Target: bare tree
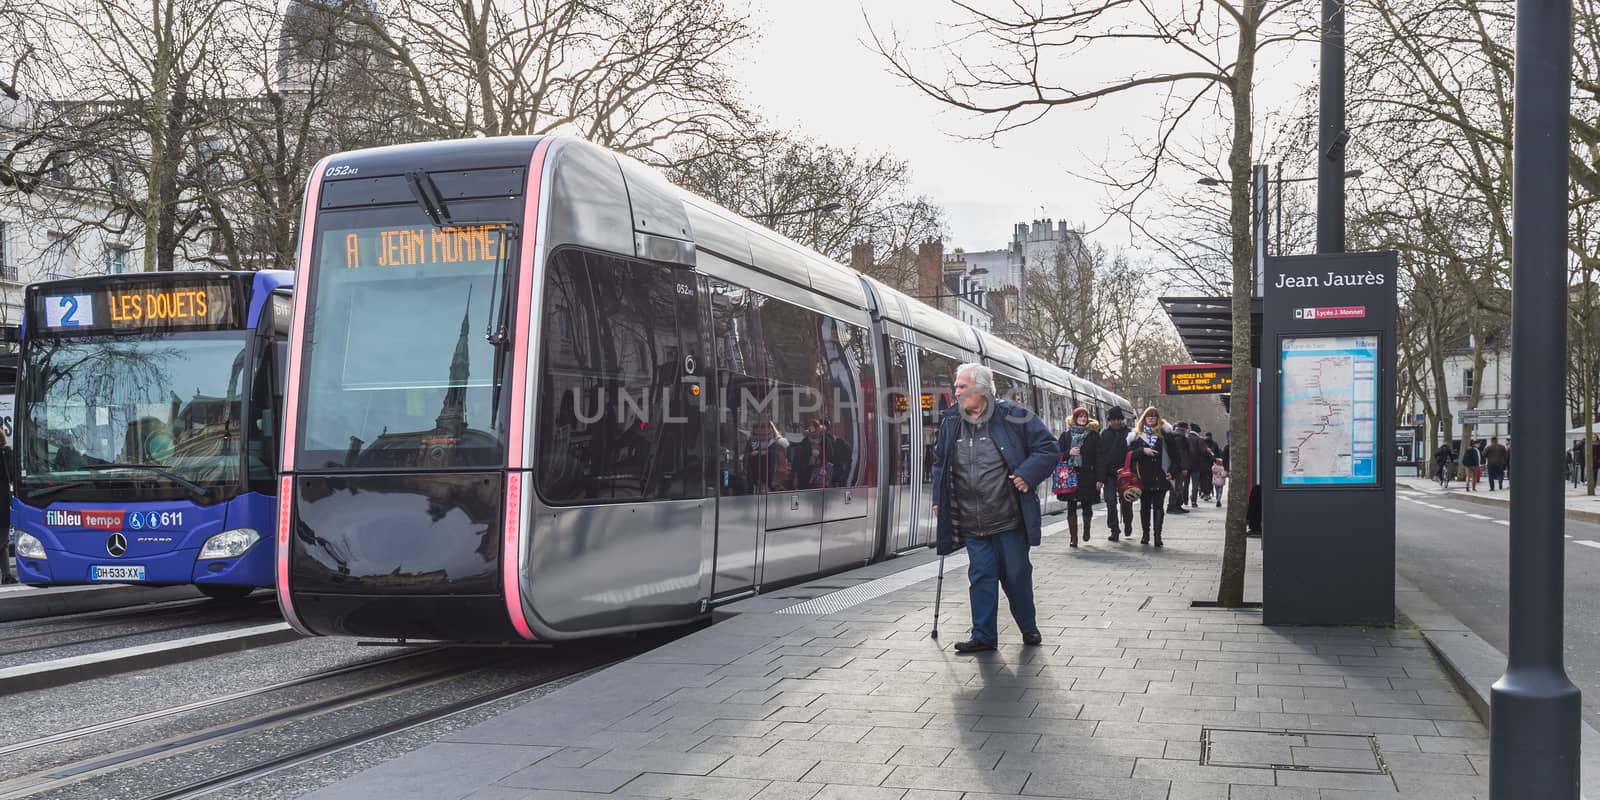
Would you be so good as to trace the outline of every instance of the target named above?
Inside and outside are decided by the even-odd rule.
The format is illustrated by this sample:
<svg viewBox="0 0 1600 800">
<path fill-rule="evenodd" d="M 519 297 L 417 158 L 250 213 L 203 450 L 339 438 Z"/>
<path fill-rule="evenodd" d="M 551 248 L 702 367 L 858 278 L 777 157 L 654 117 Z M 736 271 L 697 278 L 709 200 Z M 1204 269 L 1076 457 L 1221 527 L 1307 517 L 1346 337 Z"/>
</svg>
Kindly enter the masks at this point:
<svg viewBox="0 0 1600 800">
<path fill-rule="evenodd" d="M 851 263 L 854 247 L 865 244 L 874 255 L 863 270 L 896 288 L 907 289 L 915 283 L 915 257 L 906 257 L 921 241 L 942 236 L 945 212 L 926 197 L 912 192 L 910 165 L 887 153 L 846 150 L 803 137 L 760 129 L 749 135 L 695 143 L 677 151 L 670 174 L 675 182 L 843 263 Z M 836 203 L 831 213 L 819 210 Z"/>
<path fill-rule="evenodd" d="M 1176 153 L 1172 145 L 1182 131 L 1201 124 L 1204 112 L 1221 107 L 1228 123 L 1229 247 L 1233 317 L 1233 370 L 1235 375 L 1251 375 L 1250 320 L 1251 280 L 1250 171 L 1254 131 L 1252 95 L 1257 54 L 1267 48 L 1308 34 L 1307 4 L 1281 0 L 1180 0 L 1159 4 L 1085 0 L 1033 7 L 1015 1 L 992 13 L 974 2 L 952 0 L 969 20 L 936 49 L 945 60 L 943 67 L 921 67 L 898 38 L 874 32 L 875 43 L 895 72 L 923 93 L 943 103 L 993 121 L 986 136 L 993 137 L 1032 123 L 1057 108 L 1089 108 L 1106 97 L 1140 93 L 1159 98 L 1160 117 L 1149 143 L 1139 151 L 1144 167 L 1134 179 L 1111 182 L 1123 195 L 1118 208 L 1131 219 Z M 1247 498 L 1244 490 L 1230 492 L 1218 603 L 1226 608 L 1243 604 Z M 1237 384 L 1230 431 L 1234 441 L 1247 440 L 1250 386 Z M 1108 64 L 1136 65 L 1105 80 L 1095 77 Z M 1242 449 L 1234 457 L 1235 469 L 1248 473 L 1248 456 Z"/>
<path fill-rule="evenodd" d="M 728 52 L 752 35 L 745 18 L 728 10 L 721 0 L 627 0 L 603 4 L 580 0 L 392 0 L 371 13 L 364 4 L 342 4 L 327 0 L 321 7 L 367 29 L 391 76 L 405 88 L 397 98 L 431 138 L 540 134 L 571 130 L 594 142 L 657 164 L 668 161 L 674 144 L 685 139 L 708 139 L 748 121 L 727 62 Z"/>
</svg>

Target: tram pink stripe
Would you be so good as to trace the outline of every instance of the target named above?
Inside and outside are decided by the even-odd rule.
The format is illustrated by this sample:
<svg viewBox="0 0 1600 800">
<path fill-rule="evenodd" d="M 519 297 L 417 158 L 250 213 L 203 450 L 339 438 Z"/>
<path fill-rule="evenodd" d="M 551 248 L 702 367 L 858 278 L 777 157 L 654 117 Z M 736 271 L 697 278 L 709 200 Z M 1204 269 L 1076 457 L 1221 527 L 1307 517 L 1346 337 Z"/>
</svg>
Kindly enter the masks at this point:
<svg viewBox="0 0 1600 800">
<path fill-rule="evenodd" d="M 513 348 L 508 437 L 508 467 L 505 496 L 506 510 L 504 519 L 501 560 L 503 591 L 509 620 L 518 634 L 526 640 L 537 640 L 528 621 L 520 588 L 520 547 L 522 515 L 522 470 L 525 466 L 525 418 L 528 400 L 526 390 L 530 349 L 534 272 L 538 242 L 538 227 L 542 169 L 551 140 L 545 137 L 535 148 L 530 160 L 525 196 L 525 208 L 521 234 L 515 326 L 512 332 Z"/>
<path fill-rule="evenodd" d="M 305 195 L 295 282 L 292 332 L 289 343 L 288 376 L 283 434 L 281 441 L 281 461 L 283 473 L 292 473 L 295 465 L 300 388 L 299 365 L 302 357 L 311 259 L 315 220 L 325 168 L 328 160 L 324 159 L 313 168 Z M 301 622 L 295 610 L 289 585 L 291 519 L 293 511 L 293 479 L 289 474 L 280 478 L 276 540 L 276 585 L 278 602 L 286 621 L 297 630 L 308 635 L 312 632 Z"/>
<path fill-rule="evenodd" d="M 545 137 L 536 147 L 531 157 L 525 195 L 525 208 L 521 234 L 516 320 L 512 336 L 513 347 L 512 360 L 513 368 L 509 409 L 508 467 L 514 471 L 525 467 L 524 424 L 526 409 L 526 385 L 531 333 L 531 308 L 535 276 L 533 268 L 538 245 L 537 236 L 543 163 L 551 140 Z"/>
</svg>

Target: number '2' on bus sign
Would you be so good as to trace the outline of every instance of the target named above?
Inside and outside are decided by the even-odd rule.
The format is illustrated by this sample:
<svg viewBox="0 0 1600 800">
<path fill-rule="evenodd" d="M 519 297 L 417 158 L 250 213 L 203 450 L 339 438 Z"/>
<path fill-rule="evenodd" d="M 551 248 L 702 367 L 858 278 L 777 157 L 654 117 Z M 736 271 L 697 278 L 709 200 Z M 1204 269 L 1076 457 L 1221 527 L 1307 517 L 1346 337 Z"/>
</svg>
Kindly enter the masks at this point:
<svg viewBox="0 0 1600 800">
<path fill-rule="evenodd" d="M 93 306 L 91 296 L 86 294 L 57 296 L 47 296 L 44 303 L 46 315 L 45 328 L 55 328 L 89 326 L 94 326 Z"/>
</svg>

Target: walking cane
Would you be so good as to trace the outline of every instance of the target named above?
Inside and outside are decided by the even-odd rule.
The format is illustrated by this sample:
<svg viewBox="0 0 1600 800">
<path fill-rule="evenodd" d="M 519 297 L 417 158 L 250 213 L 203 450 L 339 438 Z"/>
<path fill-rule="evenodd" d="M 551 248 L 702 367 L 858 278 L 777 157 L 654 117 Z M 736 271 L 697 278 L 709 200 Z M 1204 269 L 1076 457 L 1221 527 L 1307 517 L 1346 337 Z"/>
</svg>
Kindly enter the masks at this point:
<svg viewBox="0 0 1600 800">
<path fill-rule="evenodd" d="M 938 573 L 936 587 L 936 599 L 934 612 L 933 627 L 929 638 L 938 639 L 938 626 L 940 609 L 940 605 L 942 598 L 942 586 L 944 570 L 945 555 L 941 555 L 938 564 Z"/>
</svg>

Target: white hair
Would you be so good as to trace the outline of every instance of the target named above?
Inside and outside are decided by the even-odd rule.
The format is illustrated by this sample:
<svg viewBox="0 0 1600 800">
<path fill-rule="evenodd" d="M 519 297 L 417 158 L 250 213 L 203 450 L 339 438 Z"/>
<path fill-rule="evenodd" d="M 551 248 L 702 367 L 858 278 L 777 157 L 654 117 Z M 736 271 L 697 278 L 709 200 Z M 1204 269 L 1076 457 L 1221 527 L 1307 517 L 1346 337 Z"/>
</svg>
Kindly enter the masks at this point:
<svg viewBox="0 0 1600 800">
<path fill-rule="evenodd" d="M 958 366 L 955 374 L 958 378 L 963 373 L 970 373 L 970 379 L 973 385 L 972 389 L 990 397 L 995 397 L 995 382 L 992 370 L 984 365 L 975 363 L 965 363 Z"/>
</svg>

